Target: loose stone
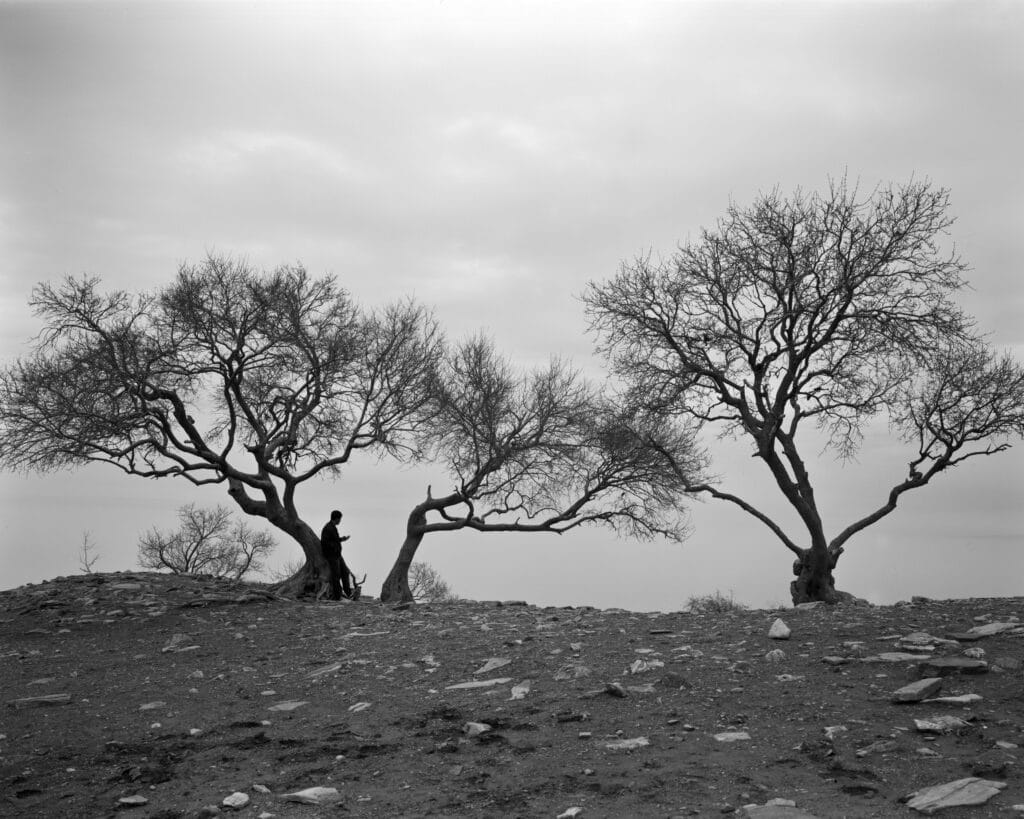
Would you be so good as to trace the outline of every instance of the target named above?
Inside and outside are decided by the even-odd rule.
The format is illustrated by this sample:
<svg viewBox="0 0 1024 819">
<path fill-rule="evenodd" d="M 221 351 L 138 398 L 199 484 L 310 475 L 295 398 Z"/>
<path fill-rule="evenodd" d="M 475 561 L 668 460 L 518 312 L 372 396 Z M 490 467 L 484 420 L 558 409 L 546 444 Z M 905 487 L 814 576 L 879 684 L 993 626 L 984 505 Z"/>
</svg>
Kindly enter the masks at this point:
<svg viewBox="0 0 1024 819">
<path fill-rule="evenodd" d="M 922 813 L 931 814 L 948 807 L 967 806 L 984 804 L 1001 790 L 1006 787 L 1006 783 L 972 777 L 962 779 L 916 791 L 908 796 L 907 806 Z"/>
<path fill-rule="evenodd" d="M 894 692 L 892 699 L 897 703 L 910 703 L 919 702 L 937 693 L 942 688 L 942 679 L 938 677 L 928 677 L 906 685 Z"/>
<path fill-rule="evenodd" d="M 248 805 L 250 800 L 247 794 L 240 792 L 234 792 L 222 800 L 222 805 L 234 809 L 240 809 Z"/>
<path fill-rule="evenodd" d="M 338 797 L 338 789 L 331 787 L 323 787 L 317 786 L 284 795 L 282 798 L 286 801 L 312 805 L 318 805 L 333 801 Z"/>
</svg>

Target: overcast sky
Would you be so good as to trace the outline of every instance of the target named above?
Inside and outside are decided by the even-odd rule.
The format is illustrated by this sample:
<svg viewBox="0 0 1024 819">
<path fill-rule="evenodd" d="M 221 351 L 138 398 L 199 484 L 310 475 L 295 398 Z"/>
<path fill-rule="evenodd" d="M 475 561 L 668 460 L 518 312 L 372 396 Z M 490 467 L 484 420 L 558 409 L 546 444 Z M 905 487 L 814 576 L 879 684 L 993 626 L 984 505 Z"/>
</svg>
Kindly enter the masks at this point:
<svg viewBox="0 0 1024 819">
<path fill-rule="evenodd" d="M 0 358 L 10 363 L 38 328 L 25 303 L 33 285 L 69 274 L 98 273 L 110 288 L 151 289 L 169 283 L 180 263 L 201 260 L 210 250 L 245 257 L 261 268 L 300 261 L 314 273 L 332 273 L 367 306 L 410 294 L 431 305 L 453 338 L 485 328 L 507 353 L 526 366 L 562 354 L 598 374 L 578 297 L 587 282 L 612 277 L 621 261 L 648 251 L 665 255 L 723 215 L 731 199 L 742 206 L 764 189 L 819 189 L 844 172 L 867 192 L 880 182 L 926 177 L 952 191 L 955 242 L 973 269 L 963 301 L 997 346 L 1024 358 L 1024 3 L 833 3 L 443 2 L 412 3 L 0 3 Z M 731 506 L 703 503 L 693 511 L 694 533 L 686 544 L 627 542 L 593 529 L 562 537 L 442 534 L 427 537 L 420 552 L 463 596 L 666 611 L 716 589 L 756 606 L 788 601 L 791 555 L 764 528 Z M 838 586 L 879 603 L 921 596 L 1024 595 L 1024 445 L 1005 454 L 971 461 L 903 500 L 895 514 L 851 540 L 837 572 Z M 228 502 L 224 491 L 122 477 L 111 467 L 94 466 L 71 473 L 29 477 L 0 472 L 0 589 L 76 571 L 83 531 L 97 543 L 98 570 L 132 569 L 138 536 L 149 526 L 172 527 L 178 505 Z M 335 505 L 345 510 L 346 555 L 375 595 L 401 543 L 407 511 L 445 476 L 430 467 L 401 470 L 371 460 L 354 464 L 340 481 L 308 487 L 299 502 L 308 522 L 318 527 Z M 857 465 L 821 460 L 812 468 L 831 533 L 879 505 L 910 459 L 881 430 L 868 438 Z M 789 522 L 762 469 L 743 449 L 721 449 L 715 471 Z M 279 537 L 275 564 L 299 558 L 300 548 Z"/>
</svg>

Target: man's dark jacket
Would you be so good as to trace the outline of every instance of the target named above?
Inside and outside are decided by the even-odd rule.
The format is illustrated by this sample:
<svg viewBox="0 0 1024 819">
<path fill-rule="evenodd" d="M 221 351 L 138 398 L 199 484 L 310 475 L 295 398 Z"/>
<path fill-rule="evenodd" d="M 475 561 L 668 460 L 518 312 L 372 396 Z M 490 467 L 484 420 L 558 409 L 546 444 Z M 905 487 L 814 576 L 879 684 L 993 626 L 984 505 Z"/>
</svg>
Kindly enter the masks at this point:
<svg viewBox="0 0 1024 819">
<path fill-rule="evenodd" d="M 321 545 L 325 558 L 336 558 L 341 556 L 341 541 L 337 526 L 333 521 L 329 521 L 323 528 L 321 534 Z"/>
</svg>

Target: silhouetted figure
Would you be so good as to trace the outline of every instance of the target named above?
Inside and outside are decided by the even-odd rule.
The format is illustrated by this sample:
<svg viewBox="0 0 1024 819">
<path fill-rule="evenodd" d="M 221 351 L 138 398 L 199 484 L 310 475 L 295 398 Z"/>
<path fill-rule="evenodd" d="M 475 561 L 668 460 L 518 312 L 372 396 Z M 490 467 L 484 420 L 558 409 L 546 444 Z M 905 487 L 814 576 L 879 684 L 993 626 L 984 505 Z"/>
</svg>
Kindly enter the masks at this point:
<svg viewBox="0 0 1024 819">
<path fill-rule="evenodd" d="M 343 594 L 345 598 L 351 598 L 350 572 L 342 556 L 342 542 L 348 540 L 350 536 L 339 536 L 338 525 L 342 518 L 342 513 L 337 510 L 332 510 L 330 519 L 321 531 L 321 548 L 328 565 L 330 572 L 329 580 L 332 600 L 340 600 Z"/>
</svg>

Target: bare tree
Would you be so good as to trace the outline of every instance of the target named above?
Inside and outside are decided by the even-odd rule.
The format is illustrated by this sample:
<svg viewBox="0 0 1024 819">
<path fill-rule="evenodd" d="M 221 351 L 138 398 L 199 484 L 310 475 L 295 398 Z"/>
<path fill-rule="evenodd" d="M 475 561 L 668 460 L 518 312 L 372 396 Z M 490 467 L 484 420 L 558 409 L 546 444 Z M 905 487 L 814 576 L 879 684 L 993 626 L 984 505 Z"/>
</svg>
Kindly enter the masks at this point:
<svg viewBox="0 0 1024 819">
<path fill-rule="evenodd" d="M 93 567 L 101 556 L 94 552 L 95 548 L 95 544 L 89 531 L 83 531 L 79 554 L 79 566 L 83 574 L 93 574 Z"/>
<path fill-rule="evenodd" d="M 725 435 L 744 437 L 802 523 L 802 534 L 790 534 L 770 516 L 716 481 L 688 482 L 687 491 L 727 501 L 764 523 L 795 556 L 793 602 L 835 599 L 833 570 L 850 537 L 895 510 L 899 498 L 967 459 L 1004 451 L 1024 430 L 1024 372 L 1016 362 L 991 350 L 952 297 L 964 284 L 965 265 L 954 250 L 944 250 L 942 238 L 951 224 L 947 191 L 922 181 L 880 189 L 863 201 L 844 182 L 832 183 L 826 195 L 762 196 L 750 208 L 729 207 L 726 218 L 664 263 L 642 258 L 624 265 L 612 281 L 590 285 L 584 299 L 600 346 L 628 391 L 628 400 L 643 411 L 667 418 L 684 418 Z M 804 451 L 822 445 L 807 434 L 809 424 L 824 433 L 827 448 L 844 460 L 857 453 L 866 425 L 884 417 L 907 447 L 909 467 L 895 476 L 872 512 L 848 522 L 828 539 Z"/>
<path fill-rule="evenodd" d="M 242 521 L 233 523 L 230 509 L 223 506 L 208 509 L 189 504 L 178 509 L 180 527 L 175 532 L 164 533 L 154 527 L 141 537 L 138 546 L 138 558 L 140 567 L 158 570 L 166 569 L 176 574 L 206 574 L 238 581 L 249 572 L 259 572 L 263 567 L 263 559 L 273 551 L 275 544 L 269 533 L 254 530 Z"/>
<path fill-rule="evenodd" d="M 271 583 L 279 583 L 289 579 L 302 569 L 305 563 L 305 556 L 287 561 L 277 569 L 266 573 Z"/>
<path fill-rule="evenodd" d="M 440 573 L 428 563 L 416 561 L 411 564 L 408 574 L 408 582 L 411 594 L 414 600 L 418 602 L 453 602 L 459 599 L 445 580 L 441 577 Z"/>
<path fill-rule="evenodd" d="M 45 323 L 33 354 L 0 372 L 0 463 L 10 468 L 47 470 L 100 461 L 141 477 L 177 477 L 195 484 L 225 484 L 231 497 L 245 513 L 264 518 L 301 545 L 306 559 L 303 569 L 278 587 L 284 595 L 323 591 L 329 574 L 316 531 L 301 517 L 295 496 L 305 482 L 334 474 L 360 449 L 405 456 L 415 454 L 409 442 L 424 420 L 420 411 L 430 395 L 441 338 L 435 322 L 425 309 L 409 301 L 374 311 L 363 310 L 329 277 L 312 279 L 302 267 L 284 267 L 262 274 L 243 262 L 211 257 L 198 266 L 182 266 L 174 283 L 155 294 L 101 293 L 97 279 L 66 279 L 60 285 L 41 284 L 30 302 Z"/>
<path fill-rule="evenodd" d="M 435 497 L 428 486 L 427 497 L 413 508 L 407 520 L 405 540 L 381 591 L 382 601 L 412 601 L 407 573 L 426 534 L 466 529 L 481 532 L 565 532 L 586 524 L 604 524 L 625 535 L 647 538 L 660 535 L 679 540 L 685 531 L 680 504 L 684 476 L 691 481 L 698 478 L 704 461 L 687 430 L 663 420 L 643 426 L 604 403 L 573 369 L 557 359 L 535 373 L 519 374 L 496 352 L 489 340 L 477 337 L 455 347 L 445 359 L 423 445 L 432 458 L 445 464 L 455 484 L 448 493 Z"/>
</svg>

